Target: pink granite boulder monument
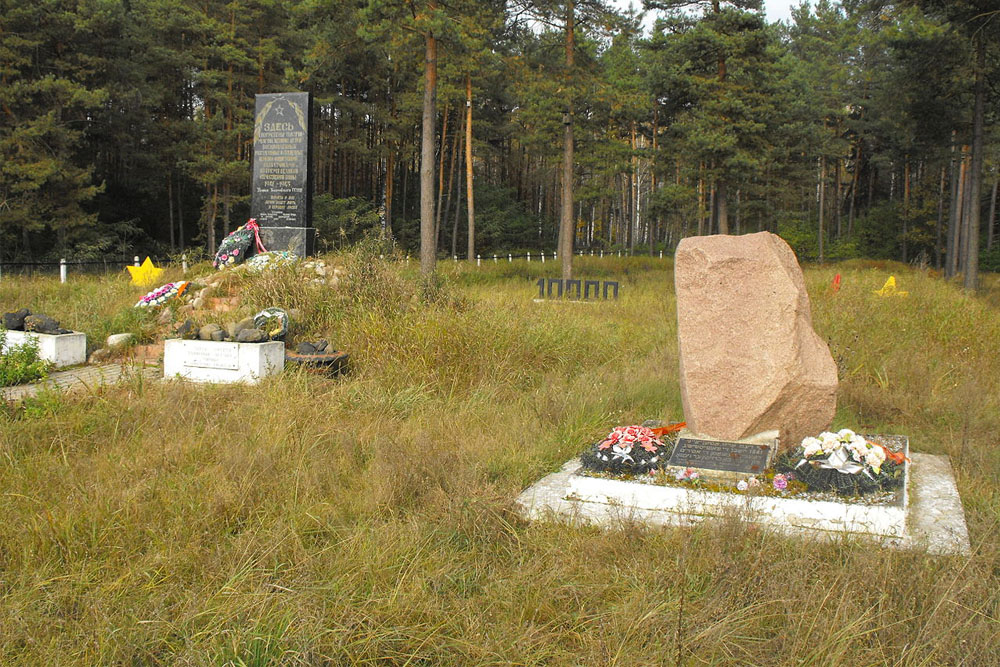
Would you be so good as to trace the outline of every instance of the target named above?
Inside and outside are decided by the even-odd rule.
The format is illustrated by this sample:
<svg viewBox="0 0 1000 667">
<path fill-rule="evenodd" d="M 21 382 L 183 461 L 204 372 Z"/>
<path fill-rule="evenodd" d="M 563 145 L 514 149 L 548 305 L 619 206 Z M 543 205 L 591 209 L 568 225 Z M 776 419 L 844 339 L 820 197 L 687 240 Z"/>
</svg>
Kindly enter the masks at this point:
<svg viewBox="0 0 1000 667">
<path fill-rule="evenodd" d="M 836 408 L 837 369 L 826 344 L 812 329 L 810 305 L 800 267 L 791 248 L 778 236 L 764 232 L 741 236 L 722 235 L 685 238 L 677 247 L 675 261 L 680 379 L 684 412 L 689 429 L 700 435 L 735 440 L 773 429 L 779 430 L 782 450 L 797 445 L 805 436 L 818 434 L 830 425 Z"/>
</svg>

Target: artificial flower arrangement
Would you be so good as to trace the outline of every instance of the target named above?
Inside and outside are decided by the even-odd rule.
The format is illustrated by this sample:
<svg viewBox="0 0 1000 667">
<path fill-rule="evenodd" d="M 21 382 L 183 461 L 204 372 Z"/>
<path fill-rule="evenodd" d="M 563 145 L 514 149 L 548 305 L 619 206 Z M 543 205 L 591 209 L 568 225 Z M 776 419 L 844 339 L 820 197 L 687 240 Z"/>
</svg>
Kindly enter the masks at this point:
<svg viewBox="0 0 1000 667">
<path fill-rule="evenodd" d="M 586 470 L 604 473 L 636 475 L 651 473 L 663 465 L 672 453 L 672 442 L 668 439 L 666 444 L 661 438 L 682 428 L 684 424 L 655 428 L 640 426 L 622 426 L 614 428 L 604 439 L 588 448 L 580 458 Z"/>
<path fill-rule="evenodd" d="M 247 260 L 244 265 L 247 271 L 251 273 L 259 273 L 274 268 L 292 265 L 300 260 L 298 256 L 288 251 L 269 251 L 260 253 L 254 255 Z"/>
<path fill-rule="evenodd" d="M 796 448 L 780 456 L 772 468 L 742 479 L 706 479 L 696 468 L 667 468 L 677 432 L 686 425 L 682 423 L 660 428 L 633 426 L 616 427 L 602 440 L 589 447 L 580 457 L 587 474 L 633 478 L 652 484 L 694 487 L 704 490 L 755 495 L 789 497 L 808 492 L 834 492 L 841 496 L 872 494 L 866 502 L 883 502 L 877 492 L 891 491 L 902 484 L 906 459 L 904 452 L 898 452 L 847 429 L 835 433 L 825 432 L 816 437 L 808 437 Z"/>
<path fill-rule="evenodd" d="M 776 463 L 775 468 L 781 474 L 792 474 L 804 483 L 810 491 L 833 491 L 840 495 L 860 495 L 896 488 L 902 483 L 906 458 L 904 453 L 896 452 L 849 429 L 843 429 L 837 432 L 823 432 L 817 437 L 806 437 L 798 447 L 783 455 Z"/>
<path fill-rule="evenodd" d="M 151 291 L 145 295 L 135 304 L 134 308 L 152 308 L 161 306 L 170 299 L 181 296 L 189 286 L 189 282 L 185 281 L 168 283 Z"/>
</svg>

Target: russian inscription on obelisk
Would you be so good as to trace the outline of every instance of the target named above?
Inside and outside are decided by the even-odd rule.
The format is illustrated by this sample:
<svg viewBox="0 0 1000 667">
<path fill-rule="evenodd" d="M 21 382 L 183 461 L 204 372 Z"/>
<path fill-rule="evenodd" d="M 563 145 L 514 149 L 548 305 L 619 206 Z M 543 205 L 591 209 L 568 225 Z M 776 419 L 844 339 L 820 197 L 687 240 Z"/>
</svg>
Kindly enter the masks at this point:
<svg viewBox="0 0 1000 667">
<path fill-rule="evenodd" d="M 312 254 L 315 231 L 311 224 L 312 200 L 311 93 L 256 94 L 251 209 L 251 217 L 256 218 L 260 226 L 264 244 L 268 250 L 288 250 L 300 256 Z"/>
</svg>

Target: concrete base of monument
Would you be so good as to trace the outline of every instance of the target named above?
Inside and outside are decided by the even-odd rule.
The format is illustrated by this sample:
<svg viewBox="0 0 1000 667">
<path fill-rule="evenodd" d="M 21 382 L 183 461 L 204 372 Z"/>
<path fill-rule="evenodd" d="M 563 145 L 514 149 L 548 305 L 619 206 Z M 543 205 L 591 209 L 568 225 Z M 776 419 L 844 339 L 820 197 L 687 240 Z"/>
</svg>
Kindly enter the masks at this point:
<svg viewBox="0 0 1000 667">
<path fill-rule="evenodd" d="M 30 339 L 36 341 L 38 345 L 40 358 L 50 362 L 57 368 L 86 363 L 86 334 L 79 332 L 74 332 L 63 334 L 44 334 L 13 330 L 7 330 L 4 349 L 10 346 L 26 344 Z"/>
<path fill-rule="evenodd" d="M 315 238 L 315 227 L 278 227 L 262 226 L 260 230 L 264 246 L 270 251 L 288 251 L 301 258 L 314 254 Z"/>
<path fill-rule="evenodd" d="M 911 453 L 912 462 L 907 483 L 898 502 L 886 505 L 868 505 L 839 502 L 757 496 L 589 477 L 580 474 L 581 465 L 577 458 L 567 462 L 560 471 L 547 476 L 521 493 L 516 501 L 523 515 L 532 519 L 560 519 L 579 523 L 612 526 L 630 523 L 683 526 L 709 519 L 737 518 L 754 524 L 765 525 L 785 534 L 824 538 L 854 536 L 893 547 L 921 549 L 934 554 L 969 554 L 970 545 L 961 502 L 947 456 Z"/>
<path fill-rule="evenodd" d="M 165 378 L 178 377 L 196 382 L 217 383 L 257 383 L 265 377 L 280 373 L 284 368 L 284 343 L 277 341 L 262 343 L 246 343 L 169 339 L 164 342 L 164 356 L 163 369 Z"/>
</svg>

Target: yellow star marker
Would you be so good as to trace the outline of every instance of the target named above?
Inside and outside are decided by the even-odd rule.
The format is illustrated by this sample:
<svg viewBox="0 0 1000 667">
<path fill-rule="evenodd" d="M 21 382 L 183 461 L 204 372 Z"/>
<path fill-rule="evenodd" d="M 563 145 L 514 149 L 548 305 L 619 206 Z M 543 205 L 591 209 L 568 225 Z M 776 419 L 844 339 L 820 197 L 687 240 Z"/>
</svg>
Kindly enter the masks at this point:
<svg viewBox="0 0 1000 667">
<path fill-rule="evenodd" d="M 908 292 L 897 289 L 895 277 L 891 275 L 880 290 L 874 290 L 873 293 L 880 296 L 908 296 Z"/>
<path fill-rule="evenodd" d="M 141 266 L 137 267 L 131 266 L 126 267 L 131 275 L 132 283 L 141 286 L 148 286 L 157 283 L 161 274 L 163 273 L 163 269 L 155 267 L 149 257 L 147 256 Z"/>
</svg>

